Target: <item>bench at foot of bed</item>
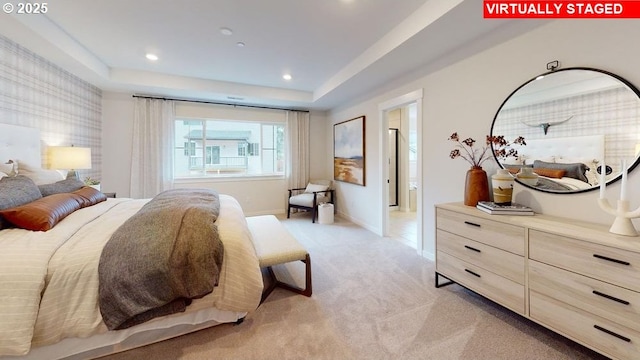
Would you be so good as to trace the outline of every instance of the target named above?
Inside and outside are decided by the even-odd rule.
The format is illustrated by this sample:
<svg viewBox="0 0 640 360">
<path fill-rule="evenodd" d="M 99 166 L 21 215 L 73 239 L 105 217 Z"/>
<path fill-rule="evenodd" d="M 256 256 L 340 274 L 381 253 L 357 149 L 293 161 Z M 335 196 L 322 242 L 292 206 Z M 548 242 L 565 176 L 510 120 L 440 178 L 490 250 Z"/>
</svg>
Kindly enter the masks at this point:
<svg viewBox="0 0 640 360">
<path fill-rule="evenodd" d="M 263 302 L 276 286 L 310 297 L 312 295 L 311 264 L 309 253 L 286 229 L 275 216 L 271 215 L 247 217 L 248 226 L 251 232 L 254 245 L 259 261 L 260 267 L 267 270 L 272 282 L 263 292 L 261 302 Z M 287 263 L 301 260 L 305 265 L 305 289 L 278 280 L 273 270 L 273 266 Z"/>
</svg>

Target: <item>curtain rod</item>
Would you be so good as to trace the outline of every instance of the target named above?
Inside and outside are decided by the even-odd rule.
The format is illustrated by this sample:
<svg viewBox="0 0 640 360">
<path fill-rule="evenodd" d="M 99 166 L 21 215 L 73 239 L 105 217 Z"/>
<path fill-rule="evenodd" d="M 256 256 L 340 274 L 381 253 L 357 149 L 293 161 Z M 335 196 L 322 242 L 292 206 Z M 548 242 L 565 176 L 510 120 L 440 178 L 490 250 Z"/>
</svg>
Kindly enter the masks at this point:
<svg viewBox="0 0 640 360">
<path fill-rule="evenodd" d="M 209 101 L 203 100 L 195 100 L 174 98 L 170 98 L 151 96 L 133 95 L 134 98 L 142 98 L 149 99 L 166 100 L 186 102 L 201 103 L 219 105 L 239 107 L 257 108 L 264 109 L 278 110 L 289 111 L 304 112 L 309 113 L 309 110 L 303 110 L 284 108 L 274 107 L 255 105 L 242 104 L 228 103 Z"/>
</svg>

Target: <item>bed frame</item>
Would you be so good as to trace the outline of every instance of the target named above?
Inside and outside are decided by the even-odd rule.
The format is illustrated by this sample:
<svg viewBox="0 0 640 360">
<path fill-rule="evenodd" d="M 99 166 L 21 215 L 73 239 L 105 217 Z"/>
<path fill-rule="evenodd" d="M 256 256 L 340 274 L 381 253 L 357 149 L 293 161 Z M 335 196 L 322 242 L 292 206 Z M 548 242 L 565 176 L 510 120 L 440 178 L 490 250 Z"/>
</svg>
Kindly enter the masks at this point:
<svg viewBox="0 0 640 360">
<path fill-rule="evenodd" d="M 208 306 L 198 306 L 208 300 L 207 296 L 201 299 L 195 300 L 186 312 L 155 319 L 127 329 L 100 333 L 87 338 L 67 338 L 55 344 L 33 348 L 26 356 L 0 356 L 0 360 L 13 359 L 85 359 L 99 357 L 143 346 L 203 329 L 225 323 L 241 323 L 247 313 L 241 312 L 224 311 Z M 7 159 L 16 159 L 33 165 L 42 163 L 42 150 L 40 133 L 38 129 L 0 123 L 0 161 Z"/>
</svg>

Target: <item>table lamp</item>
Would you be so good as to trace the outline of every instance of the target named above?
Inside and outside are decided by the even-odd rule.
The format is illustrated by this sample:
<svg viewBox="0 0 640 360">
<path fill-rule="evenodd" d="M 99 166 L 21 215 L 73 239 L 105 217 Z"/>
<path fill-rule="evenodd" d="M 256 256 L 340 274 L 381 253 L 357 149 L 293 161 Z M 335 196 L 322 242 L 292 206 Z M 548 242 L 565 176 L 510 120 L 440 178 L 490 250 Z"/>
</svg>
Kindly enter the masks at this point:
<svg viewBox="0 0 640 360">
<path fill-rule="evenodd" d="M 67 179 L 72 178 L 80 179 L 76 171 L 78 169 L 91 169 L 91 148 L 69 146 L 71 147 L 59 146 L 54 147 L 49 147 L 49 154 L 50 168 L 60 170 L 68 169 Z"/>
</svg>

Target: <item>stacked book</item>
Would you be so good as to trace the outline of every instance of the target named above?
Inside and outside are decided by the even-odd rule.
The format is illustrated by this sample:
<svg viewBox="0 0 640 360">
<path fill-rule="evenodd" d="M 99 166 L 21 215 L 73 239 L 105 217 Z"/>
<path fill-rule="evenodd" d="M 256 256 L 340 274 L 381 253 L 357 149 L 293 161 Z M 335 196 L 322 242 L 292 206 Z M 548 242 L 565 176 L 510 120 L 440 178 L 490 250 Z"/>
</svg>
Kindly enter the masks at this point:
<svg viewBox="0 0 640 360">
<path fill-rule="evenodd" d="M 512 203 L 509 205 L 497 204 L 493 202 L 483 201 L 479 201 L 476 207 L 480 210 L 493 215 L 514 215 L 518 216 L 523 215 L 535 215 L 532 209 L 526 206 L 514 203 Z"/>
</svg>

